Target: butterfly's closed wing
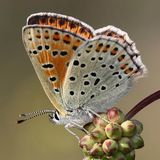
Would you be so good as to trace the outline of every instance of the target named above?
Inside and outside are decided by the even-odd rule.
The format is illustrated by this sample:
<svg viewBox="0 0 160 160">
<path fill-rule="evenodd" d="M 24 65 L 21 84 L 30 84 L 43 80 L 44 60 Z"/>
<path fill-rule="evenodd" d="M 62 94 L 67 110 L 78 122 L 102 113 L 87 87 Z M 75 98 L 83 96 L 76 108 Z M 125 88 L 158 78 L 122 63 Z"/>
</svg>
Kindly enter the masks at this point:
<svg viewBox="0 0 160 160">
<path fill-rule="evenodd" d="M 127 37 L 123 37 L 119 38 L 119 33 L 116 37 L 112 36 L 100 35 L 86 42 L 77 50 L 77 55 L 72 61 L 69 66 L 63 89 L 63 98 L 68 107 L 74 108 L 83 107 L 86 109 L 91 109 L 96 112 L 104 112 L 108 107 L 112 107 L 118 99 L 125 95 L 131 86 L 134 78 L 143 75 L 145 68 L 135 47 L 135 44 Z"/>
<path fill-rule="evenodd" d="M 54 14 L 48 13 L 41 13 L 39 14 L 34 14 L 28 18 L 27 25 L 23 29 L 23 38 L 24 44 L 29 56 L 38 76 L 47 95 L 55 107 L 61 114 L 65 115 L 65 110 L 63 104 L 63 100 L 61 96 L 61 91 L 66 74 L 66 71 L 71 59 L 75 54 L 75 52 L 79 46 L 83 44 L 86 40 L 93 37 L 92 28 L 80 21 L 73 18 L 61 15 Z"/>
</svg>

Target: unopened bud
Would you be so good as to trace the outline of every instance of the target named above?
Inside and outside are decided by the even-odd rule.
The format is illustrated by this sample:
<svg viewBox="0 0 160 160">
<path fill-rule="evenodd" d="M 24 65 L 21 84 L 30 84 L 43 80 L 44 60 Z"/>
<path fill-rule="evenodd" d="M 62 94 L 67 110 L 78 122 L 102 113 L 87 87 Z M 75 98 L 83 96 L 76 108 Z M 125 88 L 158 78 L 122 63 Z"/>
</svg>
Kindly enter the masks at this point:
<svg viewBox="0 0 160 160">
<path fill-rule="evenodd" d="M 132 137 L 131 140 L 132 140 L 134 149 L 138 149 L 143 147 L 144 146 L 144 142 L 143 138 L 139 135 L 136 135 Z"/>
<path fill-rule="evenodd" d="M 89 135 L 85 135 L 85 137 L 84 135 L 80 141 L 80 147 L 83 148 L 85 147 L 87 150 L 90 150 L 95 142 L 94 142 L 93 138 Z"/>
<path fill-rule="evenodd" d="M 94 141 L 98 142 L 102 142 L 103 141 L 107 138 L 106 135 L 105 131 L 102 127 L 98 126 L 95 126 L 97 127 L 93 129 L 91 133 L 92 138 L 93 136 Z"/>
<path fill-rule="evenodd" d="M 126 159 L 127 160 L 135 160 L 135 150 L 132 150 L 131 152 L 125 155 Z"/>
<path fill-rule="evenodd" d="M 82 149 L 83 152 L 85 156 L 89 156 L 89 152 L 86 148 L 85 145 Z"/>
<path fill-rule="evenodd" d="M 94 159 L 90 156 L 88 156 L 83 159 L 84 160 L 92 160 Z"/>
<path fill-rule="evenodd" d="M 118 145 L 116 141 L 111 139 L 108 139 L 104 141 L 102 145 L 102 147 L 103 151 L 107 154 L 106 155 L 110 156 L 117 152 L 118 148 Z"/>
<path fill-rule="evenodd" d="M 105 131 L 108 138 L 116 140 L 120 139 L 122 135 L 122 129 L 120 125 L 113 123 L 108 124 L 105 128 Z"/>
<path fill-rule="evenodd" d="M 132 142 L 129 138 L 125 137 L 124 137 L 120 139 L 119 142 L 119 150 L 123 153 L 125 154 L 131 152 L 133 150 L 133 146 Z"/>
<path fill-rule="evenodd" d="M 143 125 L 140 121 L 136 120 L 132 120 L 132 121 L 136 126 L 136 132 L 137 134 L 141 134 L 141 133 L 143 130 Z"/>
<path fill-rule="evenodd" d="M 126 158 L 124 154 L 120 152 L 115 153 L 113 156 L 112 156 L 108 159 L 110 160 L 126 160 Z"/>
<path fill-rule="evenodd" d="M 110 160 L 105 156 L 100 159 L 96 159 L 99 160 Z"/>
<path fill-rule="evenodd" d="M 102 149 L 102 145 L 98 143 L 95 143 L 89 153 L 90 153 L 91 156 L 95 157 L 99 157 L 103 155 L 104 153 Z"/>
<path fill-rule="evenodd" d="M 122 111 L 115 107 L 114 107 L 110 109 L 109 109 L 107 113 L 107 117 L 109 121 L 120 124 L 124 121 L 125 117 L 124 113 Z"/>
<path fill-rule="evenodd" d="M 131 137 L 132 136 L 136 133 L 136 127 L 134 123 L 130 120 L 126 120 L 128 121 L 124 121 L 121 125 L 123 132 L 123 136 Z"/>
<path fill-rule="evenodd" d="M 93 124 L 96 126 L 104 127 L 108 124 L 107 120 L 108 122 L 107 118 L 107 114 L 106 113 L 105 113 L 98 114 L 101 116 L 101 118 L 99 117 L 95 117 L 93 120 Z M 106 121 L 105 122 L 105 120 L 106 120 Z"/>
</svg>

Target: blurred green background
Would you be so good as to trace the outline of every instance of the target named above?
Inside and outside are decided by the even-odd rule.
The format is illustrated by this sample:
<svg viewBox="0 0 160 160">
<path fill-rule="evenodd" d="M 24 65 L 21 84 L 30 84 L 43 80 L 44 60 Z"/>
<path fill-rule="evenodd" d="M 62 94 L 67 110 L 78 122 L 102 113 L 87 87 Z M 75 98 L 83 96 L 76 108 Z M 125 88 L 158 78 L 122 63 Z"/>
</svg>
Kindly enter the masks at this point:
<svg viewBox="0 0 160 160">
<path fill-rule="evenodd" d="M 21 28 L 25 25 L 27 16 L 33 13 L 42 11 L 59 13 L 74 16 L 89 24 L 95 28 L 99 28 L 110 24 L 116 26 L 129 33 L 130 37 L 136 42 L 137 46 L 141 53 L 143 61 L 146 65 L 149 71 L 148 76 L 137 83 L 129 94 L 120 101 L 116 106 L 119 107 L 125 112 L 126 112 L 143 98 L 160 88 L 160 5 L 160 1 L 156 0 L 149 1 L 143 0 L 77 0 L 4 0 L 0 0 L 0 72 L 1 73 L 0 80 L 0 159 L 7 160 L 53 160 L 57 159 L 62 160 L 82 160 L 83 156 L 75 138 L 68 133 L 62 126 L 55 126 L 48 121 L 48 118 L 38 118 L 18 126 L 16 122 L 19 113 L 28 112 L 44 108 L 52 108 L 51 104 L 46 96 L 34 71 L 30 61 L 24 49 L 21 37 Z M 144 160 L 159 159 L 160 147 L 159 148 L 160 138 L 160 124 L 160 101 L 157 101 L 134 117 L 143 122 L 144 126 L 143 137 L 145 141 L 145 146 L 143 149 L 136 151 L 136 160 Z"/>
</svg>

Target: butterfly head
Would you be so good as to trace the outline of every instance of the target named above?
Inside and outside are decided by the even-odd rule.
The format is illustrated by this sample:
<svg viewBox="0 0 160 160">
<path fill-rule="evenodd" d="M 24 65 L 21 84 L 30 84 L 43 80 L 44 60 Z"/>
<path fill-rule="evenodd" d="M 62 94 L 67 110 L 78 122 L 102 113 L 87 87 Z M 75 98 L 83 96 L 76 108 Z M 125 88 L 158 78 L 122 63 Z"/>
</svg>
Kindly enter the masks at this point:
<svg viewBox="0 0 160 160">
<path fill-rule="evenodd" d="M 67 110 L 67 115 L 64 116 L 60 114 L 57 110 L 49 114 L 49 119 L 52 123 L 60 125 L 65 125 L 69 124 L 73 127 L 77 127 L 77 125 L 79 125 L 83 126 L 87 123 L 91 121 L 92 118 L 89 116 L 87 112 L 81 109 L 77 109 L 75 110 Z"/>
<path fill-rule="evenodd" d="M 55 124 L 60 125 L 65 125 L 69 123 L 73 123 L 71 122 L 74 121 L 75 117 L 75 113 L 78 111 L 74 110 L 76 111 L 67 112 L 67 115 L 64 116 L 60 114 L 56 109 L 55 111 L 49 114 L 48 113 L 49 119 L 50 121 Z"/>
<path fill-rule="evenodd" d="M 56 124 L 60 124 L 61 117 L 58 111 L 55 111 L 50 114 L 49 115 L 49 120 L 54 123 Z"/>
</svg>

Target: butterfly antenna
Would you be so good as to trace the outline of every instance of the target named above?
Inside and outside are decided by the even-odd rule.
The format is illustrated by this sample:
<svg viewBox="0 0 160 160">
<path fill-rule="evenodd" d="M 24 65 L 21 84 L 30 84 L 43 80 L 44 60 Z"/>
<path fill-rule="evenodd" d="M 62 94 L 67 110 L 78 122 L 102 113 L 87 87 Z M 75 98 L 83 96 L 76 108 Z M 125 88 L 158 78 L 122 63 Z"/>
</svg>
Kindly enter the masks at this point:
<svg viewBox="0 0 160 160">
<path fill-rule="evenodd" d="M 52 114 L 56 112 L 53 110 L 38 110 L 40 111 L 36 111 L 28 113 L 24 113 L 19 115 L 20 119 L 18 121 L 17 119 L 17 124 L 19 124 L 23 122 L 27 121 L 36 117 L 41 116 L 47 114 Z"/>
</svg>

